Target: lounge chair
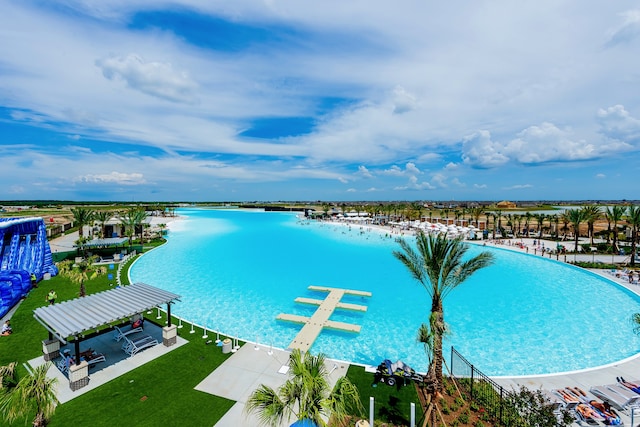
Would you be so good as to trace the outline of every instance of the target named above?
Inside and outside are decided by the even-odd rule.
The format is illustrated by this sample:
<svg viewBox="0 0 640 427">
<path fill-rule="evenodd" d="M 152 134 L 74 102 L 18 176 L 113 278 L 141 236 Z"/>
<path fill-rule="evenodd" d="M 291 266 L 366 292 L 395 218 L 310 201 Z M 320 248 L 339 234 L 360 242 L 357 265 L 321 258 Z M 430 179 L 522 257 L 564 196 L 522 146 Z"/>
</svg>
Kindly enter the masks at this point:
<svg viewBox="0 0 640 427">
<path fill-rule="evenodd" d="M 617 384 L 598 386 L 591 387 L 590 391 L 595 395 L 618 409 L 625 411 L 632 406 L 638 405 L 640 402 L 640 395 L 639 395 L 627 389 L 628 393 L 624 392 Z"/>
<path fill-rule="evenodd" d="M 142 326 L 136 328 L 130 327 L 130 329 L 126 329 L 124 330 L 118 327 L 119 326 L 113 326 L 116 331 L 114 335 L 114 340 L 118 342 L 124 338 L 128 335 L 139 332 L 140 332 L 144 331 Z"/>
<path fill-rule="evenodd" d="M 102 362 L 106 362 L 106 358 L 103 354 L 94 352 L 90 355 L 85 357 L 85 359 L 90 367 L 98 363 Z"/>
<path fill-rule="evenodd" d="M 143 350 L 154 346 L 160 343 L 151 336 L 147 335 L 133 340 L 132 340 L 127 337 L 124 337 L 125 342 L 122 347 L 124 352 L 130 356 L 132 356 Z"/>
</svg>

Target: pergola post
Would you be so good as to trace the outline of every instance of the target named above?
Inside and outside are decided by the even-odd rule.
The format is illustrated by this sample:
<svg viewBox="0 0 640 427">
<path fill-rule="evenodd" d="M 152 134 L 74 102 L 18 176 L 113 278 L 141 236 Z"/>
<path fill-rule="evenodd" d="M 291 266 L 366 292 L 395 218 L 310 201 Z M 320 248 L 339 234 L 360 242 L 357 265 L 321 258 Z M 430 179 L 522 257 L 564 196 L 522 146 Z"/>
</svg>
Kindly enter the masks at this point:
<svg viewBox="0 0 640 427">
<path fill-rule="evenodd" d="M 172 324 L 171 323 L 171 302 L 168 302 L 167 305 L 167 326 L 169 326 L 169 328 Z"/>
</svg>

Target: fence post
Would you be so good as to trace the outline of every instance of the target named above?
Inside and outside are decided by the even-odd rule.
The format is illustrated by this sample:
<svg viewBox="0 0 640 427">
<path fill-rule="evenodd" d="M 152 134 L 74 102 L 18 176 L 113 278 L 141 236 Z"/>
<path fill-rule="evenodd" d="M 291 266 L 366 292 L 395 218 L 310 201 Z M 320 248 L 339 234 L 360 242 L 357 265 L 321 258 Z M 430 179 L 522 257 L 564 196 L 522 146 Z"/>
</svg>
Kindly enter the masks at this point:
<svg viewBox="0 0 640 427">
<path fill-rule="evenodd" d="M 371 427 L 375 426 L 374 425 L 374 397 L 370 397 L 370 404 L 369 413 L 370 411 L 369 418 L 369 423 Z"/>
<path fill-rule="evenodd" d="M 504 404 L 503 395 L 503 388 L 504 387 L 500 386 L 500 400 L 499 417 L 500 423 L 503 423 L 503 408 Z"/>
<path fill-rule="evenodd" d="M 473 391 L 474 387 L 474 371 L 475 369 L 473 364 L 471 364 L 471 369 L 470 388 L 470 394 L 472 399 L 474 399 L 474 395 Z"/>
</svg>

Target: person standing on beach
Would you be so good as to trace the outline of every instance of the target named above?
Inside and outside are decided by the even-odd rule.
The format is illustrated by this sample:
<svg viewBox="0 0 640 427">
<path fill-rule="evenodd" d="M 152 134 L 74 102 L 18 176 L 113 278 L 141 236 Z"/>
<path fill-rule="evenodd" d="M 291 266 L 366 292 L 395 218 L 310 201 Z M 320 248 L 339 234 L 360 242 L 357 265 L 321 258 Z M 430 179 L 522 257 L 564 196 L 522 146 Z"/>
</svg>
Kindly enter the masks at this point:
<svg viewBox="0 0 640 427">
<path fill-rule="evenodd" d="M 52 289 L 51 289 L 47 296 L 46 300 L 49 302 L 49 305 L 53 305 L 55 302 L 56 297 L 57 299 L 57 293 Z"/>
</svg>

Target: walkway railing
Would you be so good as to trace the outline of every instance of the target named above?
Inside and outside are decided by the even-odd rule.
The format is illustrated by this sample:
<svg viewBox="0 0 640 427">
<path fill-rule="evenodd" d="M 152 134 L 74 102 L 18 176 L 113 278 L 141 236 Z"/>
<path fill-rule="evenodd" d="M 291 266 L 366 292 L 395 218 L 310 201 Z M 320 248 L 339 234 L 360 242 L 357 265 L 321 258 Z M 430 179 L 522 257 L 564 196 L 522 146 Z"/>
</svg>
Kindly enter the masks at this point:
<svg viewBox="0 0 640 427">
<path fill-rule="evenodd" d="M 509 426 L 518 426 L 518 417 L 514 415 L 504 400 L 511 392 L 505 389 L 479 370 L 452 347 L 451 354 L 451 374 L 455 379 L 461 388 L 465 389 L 473 401 L 480 406 L 493 418 L 499 421 L 500 425 Z"/>
</svg>

